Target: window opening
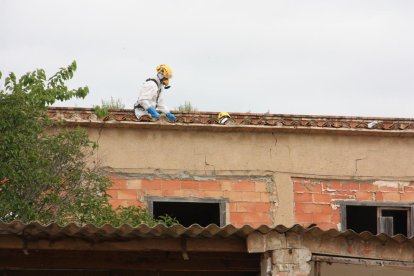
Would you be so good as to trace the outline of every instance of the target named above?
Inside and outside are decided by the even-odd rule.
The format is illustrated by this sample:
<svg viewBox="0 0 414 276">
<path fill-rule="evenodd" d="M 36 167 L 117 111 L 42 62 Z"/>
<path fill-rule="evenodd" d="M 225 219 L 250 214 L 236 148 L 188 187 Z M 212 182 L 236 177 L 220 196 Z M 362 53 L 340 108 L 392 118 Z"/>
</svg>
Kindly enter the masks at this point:
<svg viewBox="0 0 414 276">
<path fill-rule="evenodd" d="M 407 236 L 412 236 L 413 226 L 413 219 L 411 218 L 412 214 L 413 206 L 405 204 L 400 204 L 386 203 L 380 206 L 375 203 L 368 203 L 342 202 L 341 212 L 342 220 L 342 230 L 351 229 L 358 233 L 365 231 L 369 231 L 375 235 L 379 233 L 384 233 L 391 236 L 399 234 Z"/>
<path fill-rule="evenodd" d="M 377 207 L 369 206 L 346 206 L 346 218 L 347 228 L 359 233 L 359 232 L 368 231 L 374 234 L 377 234 Z"/>
<path fill-rule="evenodd" d="M 222 225 L 221 221 L 220 202 L 188 202 L 180 201 L 182 202 L 172 201 L 158 201 L 154 200 L 152 203 L 152 213 L 154 218 L 168 214 L 168 215 L 177 219 L 179 223 L 186 227 L 187 227 L 193 224 L 198 224 L 204 227 L 210 224 Z"/>
<path fill-rule="evenodd" d="M 385 233 L 389 235 L 393 235 L 400 234 L 407 236 L 408 230 L 408 210 L 404 209 L 391 209 L 379 208 L 379 223 L 380 233 Z"/>
</svg>

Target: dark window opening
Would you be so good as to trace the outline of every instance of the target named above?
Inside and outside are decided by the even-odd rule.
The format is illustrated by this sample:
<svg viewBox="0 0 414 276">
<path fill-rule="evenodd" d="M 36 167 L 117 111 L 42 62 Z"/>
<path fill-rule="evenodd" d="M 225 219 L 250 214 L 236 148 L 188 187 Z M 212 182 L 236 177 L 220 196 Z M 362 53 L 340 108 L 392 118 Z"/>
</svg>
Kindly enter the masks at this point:
<svg viewBox="0 0 414 276">
<path fill-rule="evenodd" d="M 220 226 L 220 203 L 190 202 L 173 202 L 157 201 L 153 201 L 153 217 L 157 218 L 166 214 L 177 219 L 179 223 L 186 227 L 187 227 L 193 224 L 198 224 L 204 227 L 210 224 L 215 224 Z"/>
<path fill-rule="evenodd" d="M 408 220 L 408 211 L 406 210 L 398 210 L 386 209 L 382 209 L 381 212 L 381 218 L 386 218 L 381 220 L 385 223 L 381 226 L 384 227 L 384 231 L 380 231 L 391 235 L 401 234 L 407 236 Z M 386 226 L 387 220 L 390 227 Z"/>
<path fill-rule="evenodd" d="M 350 204 L 344 204 L 342 207 L 343 216 L 342 221 L 343 230 L 347 229 L 351 229 L 358 233 L 365 231 L 369 231 L 373 234 L 385 233 L 391 236 L 399 234 L 407 236 L 411 236 L 413 227 L 411 218 L 412 206 L 397 206 L 389 204 L 382 206 L 371 204 L 358 205 L 354 203 Z"/>
<path fill-rule="evenodd" d="M 365 231 L 368 231 L 374 234 L 377 234 L 377 206 L 346 206 L 346 215 L 347 213 L 346 220 L 347 228 L 353 230 L 358 233 Z"/>
</svg>

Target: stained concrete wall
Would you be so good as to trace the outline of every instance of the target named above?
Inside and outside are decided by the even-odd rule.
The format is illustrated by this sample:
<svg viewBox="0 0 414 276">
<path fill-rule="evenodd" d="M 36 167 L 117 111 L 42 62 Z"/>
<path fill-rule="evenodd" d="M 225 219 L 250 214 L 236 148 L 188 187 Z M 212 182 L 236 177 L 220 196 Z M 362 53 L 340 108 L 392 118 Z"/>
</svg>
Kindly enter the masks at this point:
<svg viewBox="0 0 414 276">
<path fill-rule="evenodd" d="M 290 225 L 295 223 L 292 177 L 313 177 L 323 179 L 364 179 L 406 181 L 414 180 L 414 139 L 410 137 L 394 137 L 315 134 L 272 132 L 274 133 L 256 132 L 252 128 L 250 132 L 220 132 L 197 130 L 130 129 L 124 128 L 107 128 L 99 129 L 89 128 L 89 132 L 92 139 L 97 141 L 99 145 L 97 160 L 112 172 L 133 175 L 144 173 L 155 173 L 159 175 L 179 175 L 184 173 L 191 176 L 244 175 L 271 175 L 277 195 L 277 212 L 274 212 L 274 221 L 278 224 Z"/>
</svg>

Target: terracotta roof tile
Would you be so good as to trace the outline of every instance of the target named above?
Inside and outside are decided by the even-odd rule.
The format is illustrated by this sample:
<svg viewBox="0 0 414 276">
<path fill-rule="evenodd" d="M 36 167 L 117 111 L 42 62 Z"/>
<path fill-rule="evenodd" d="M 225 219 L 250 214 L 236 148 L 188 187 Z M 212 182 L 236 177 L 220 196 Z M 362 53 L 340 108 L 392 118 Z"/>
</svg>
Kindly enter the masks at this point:
<svg viewBox="0 0 414 276">
<path fill-rule="evenodd" d="M 405 135 L 414 136 L 414 119 L 394 118 L 366 117 L 326 116 L 294 115 L 272 114 L 242 113 L 232 113 L 230 122 L 225 126 L 220 125 L 217 119 L 218 112 L 174 112 L 177 118 L 176 122 L 172 124 L 163 116 L 157 121 L 152 120 L 149 116 L 144 116 L 137 120 L 132 110 L 111 110 L 108 115 L 103 118 L 98 118 L 93 109 L 85 108 L 50 107 L 47 113 L 51 119 L 64 121 L 68 124 L 88 125 L 93 126 L 109 123 L 111 127 L 117 127 L 117 123 L 130 127 L 152 127 L 156 125 L 163 127 L 176 129 L 187 127 L 199 128 L 208 127 L 218 131 L 246 130 L 252 128 L 256 131 L 274 131 L 278 130 L 283 131 L 314 131 L 337 132 L 343 134 L 346 130 L 348 133 L 370 135 L 376 133 L 376 135 L 393 135 L 400 136 Z"/>
</svg>

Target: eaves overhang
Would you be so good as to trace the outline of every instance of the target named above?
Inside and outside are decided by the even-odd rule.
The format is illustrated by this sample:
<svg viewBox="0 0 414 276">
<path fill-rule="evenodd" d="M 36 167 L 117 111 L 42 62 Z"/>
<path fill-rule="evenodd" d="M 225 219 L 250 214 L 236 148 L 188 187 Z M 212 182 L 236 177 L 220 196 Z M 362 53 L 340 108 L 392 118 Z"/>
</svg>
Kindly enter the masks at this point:
<svg viewBox="0 0 414 276">
<path fill-rule="evenodd" d="M 260 259 L 260 254 L 272 251 L 277 252 L 292 249 L 304 248 L 312 253 L 312 260 L 322 262 L 352 263 L 370 265 L 381 265 L 405 267 L 414 267 L 414 238 L 401 235 L 389 236 L 384 234 L 374 235 L 368 232 L 357 233 L 351 230 L 339 231 L 334 229 L 324 230 L 314 226 L 307 228 L 300 225 L 295 225 L 288 227 L 281 225 L 274 227 L 263 225 L 259 227 L 226 225 L 222 227 L 213 224 L 203 227 L 196 224 L 186 227 L 179 225 L 167 227 L 161 224 L 153 226 L 142 224 L 135 227 L 124 225 L 117 227 L 106 225 L 98 227 L 90 224 L 81 226 L 75 224 L 61 225 L 54 223 L 44 225 L 36 222 L 28 223 L 16 221 L 8 223 L 0 223 L 0 255 L 8 256 L 11 261 L 10 254 L 15 254 L 15 262 L 23 266 L 27 265 L 28 256 L 32 256 L 37 263 L 43 251 L 58 257 L 56 260 L 48 265 L 56 267 L 62 258 L 73 258 L 78 255 L 84 258 L 100 256 L 104 259 L 109 256 L 123 256 L 129 252 L 135 256 L 146 259 L 153 254 L 157 254 L 156 258 L 165 258 L 165 251 L 169 254 L 177 253 L 185 259 L 197 256 L 214 256 L 218 258 L 227 258 L 230 262 L 236 255 L 241 261 L 238 265 L 250 263 L 247 267 L 254 270 Z M 5 258 L 0 264 L 11 265 Z M 82 260 L 77 259 L 73 266 Z M 99 263 L 100 268 L 106 263 Z"/>
</svg>

